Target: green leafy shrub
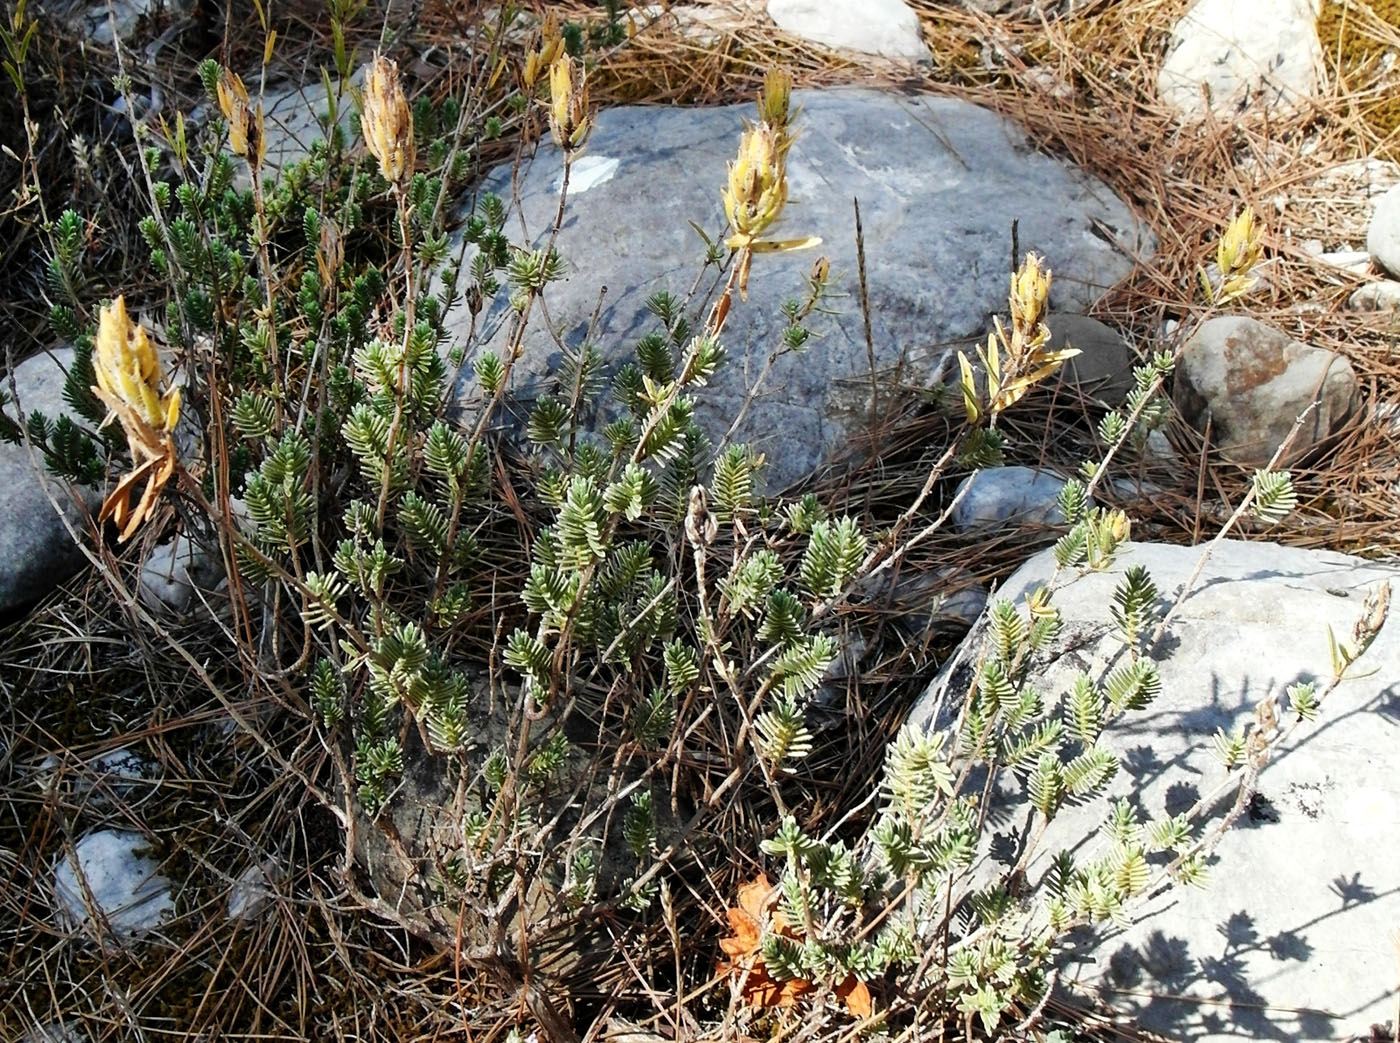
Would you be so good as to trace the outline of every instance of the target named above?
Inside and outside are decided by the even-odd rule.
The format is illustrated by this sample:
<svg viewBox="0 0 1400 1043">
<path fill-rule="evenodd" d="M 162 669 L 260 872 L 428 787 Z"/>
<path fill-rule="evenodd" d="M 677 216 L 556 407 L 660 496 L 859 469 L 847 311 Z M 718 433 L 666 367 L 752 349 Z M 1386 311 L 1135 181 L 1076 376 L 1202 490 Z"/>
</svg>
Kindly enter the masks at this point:
<svg viewBox="0 0 1400 1043">
<path fill-rule="evenodd" d="M 711 446 L 694 421 L 695 398 L 724 361 L 723 328 L 762 253 L 813 245 L 813 239 L 770 240 L 785 201 L 789 82 L 771 76 L 722 190 L 729 234 L 707 239 L 703 264 L 720 269 L 713 301 L 658 294 L 646 302 L 657 323 L 614 374 L 591 346 L 578 347 L 507 438 L 510 374 L 542 296 L 565 269 L 552 235 L 539 247 L 511 242 L 503 200 L 484 194 L 464 218 L 464 252 L 453 252 L 448 220 L 482 139 L 498 130 L 482 98 L 408 104 L 392 63 L 377 57 L 359 103 L 368 157 L 344 140 L 328 78 L 325 138 L 276 176 L 264 170 L 261 112 L 236 74 L 206 61 L 200 76 L 224 117 L 192 139 L 148 143 L 150 272 L 167 288 L 165 336 L 190 361 L 185 399 L 199 448 L 179 465 L 175 504 L 190 529 L 212 532 L 233 575 L 233 630 L 248 671 L 312 718 L 333 770 L 347 852 L 363 857 L 382 895 L 358 894 L 376 912 L 456 948 L 463 962 L 522 1000 L 551 1036 L 574 1037 L 563 1007 L 571 984 L 611 973 L 620 922 L 651 946 L 676 946 L 671 883 L 767 854 L 780 871 L 773 892 L 749 909 L 753 943 L 715 981 L 714 1001 L 742 1019 L 763 1019 L 771 997 L 814 1005 L 835 994 L 874 1031 L 903 1031 L 927 1012 L 993 1033 L 1040 1008 L 1057 942 L 1074 926 L 1117 917 L 1161 881 L 1152 856 L 1165 853 L 1170 880 L 1199 880 L 1211 837 L 1184 817 L 1143 823 L 1125 802 L 1106 808 L 1107 853 L 1083 862 L 1062 851 L 1039 881 L 1024 872 L 1044 827 L 1065 803 L 1098 796 L 1120 766 L 1100 740 L 1124 715 L 1146 708 L 1161 688 L 1148 638 L 1162 622 L 1152 577 L 1130 569 L 1105 611 L 1124 641 L 1121 662 L 1061 693 L 1038 691 L 1034 667 L 1058 632 L 1052 592 L 993 605 L 969 689 L 946 728 L 900 731 L 887 748 L 883 780 L 845 834 L 810 835 L 792 784 L 816 745 L 811 700 L 841 651 L 838 612 L 853 582 L 894 565 L 933 528 L 902 538 L 916 502 L 884 539 L 813 495 L 782 505 L 762 496 L 762 458 L 746 445 Z M 1070 354 L 1050 351 L 1042 318 L 1052 275 L 1034 255 L 1011 278 L 1009 327 L 998 321 L 977 368 L 961 359 L 964 423 L 927 484 L 952 460 L 973 468 L 999 459 L 1006 441 L 996 422 Z M 62 215 L 53 233 L 53 329 L 78 344 L 68 398 L 81 420 L 30 418 L 28 434 L 58 474 L 95 482 L 116 453 L 93 394 L 92 335 L 74 213 Z M 1054 547 L 1060 570 L 1104 568 L 1130 533 L 1129 519 L 1090 500 L 1114 455 L 1166 418 L 1161 392 L 1174 358 L 1166 351 L 1138 368 L 1129 400 L 1096 426 L 1103 450 L 1059 498 L 1068 526 Z M 591 128 L 582 37 L 545 25 L 513 109 L 527 110 L 548 68 L 546 118 L 564 157 L 558 221 L 567 207 L 568 173 Z M 1032 814 L 1020 861 L 993 881 L 969 875 L 985 833 L 977 795 L 994 775 L 1013 776 Z M 1258 251 L 1251 226 L 1232 226 L 1220 255 L 1223 300 L 1245 292 Z M 788 329 L 774 353 L 805 350 L 829 273 L 818 261 L 806 298 L 783 306 Z M 449 342 L 444 319 L 455 307 L 488 316 L 494 307 L 509 331 L 500 347 Z M 1285 472 L 1260 471 L 1250 500 L 1267 521 L 1296 502 Z M 1244 774 L 1259 767 L 1245 735 L 1220 737 L 1222 757 Z M 414 792 L 437 814 L 435 827 L 402 846 Z M 459 369 L 470 364 L 480 402 L 464 419 L 453 408 Z M 1316 713 L 1319 693 L 1290 694 L 1299 716 Z M 1365 644 L 1337 651 L 1337 678 Z"/>
</svg>

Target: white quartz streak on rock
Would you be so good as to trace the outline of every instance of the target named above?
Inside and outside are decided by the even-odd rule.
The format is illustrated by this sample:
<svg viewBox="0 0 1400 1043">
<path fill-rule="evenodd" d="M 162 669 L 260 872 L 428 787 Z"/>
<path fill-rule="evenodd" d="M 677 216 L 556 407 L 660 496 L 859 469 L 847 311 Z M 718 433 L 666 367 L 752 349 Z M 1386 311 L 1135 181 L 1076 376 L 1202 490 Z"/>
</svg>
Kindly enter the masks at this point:
<svg viewBox="0 0 1400 1043">
<path fill-rule="evenodd" d="M 584 155 L 573 163 L 570 173 L 569 190 L 571 195 L 583 193 L 612 179 L 616 173 L 620 164 L 619 159 L 600 156 Z M 563 187 L 562 173 L 553 182 L 554 191 L 558 191 Z"/>
</svg>

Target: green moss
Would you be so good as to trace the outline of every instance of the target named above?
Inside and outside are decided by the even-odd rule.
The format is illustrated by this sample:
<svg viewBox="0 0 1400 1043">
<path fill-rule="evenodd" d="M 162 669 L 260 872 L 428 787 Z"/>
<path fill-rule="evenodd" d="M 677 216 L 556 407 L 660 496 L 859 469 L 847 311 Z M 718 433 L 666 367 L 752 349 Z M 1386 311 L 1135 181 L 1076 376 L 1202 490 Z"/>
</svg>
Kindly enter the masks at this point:
<svg viewBox="0 0 1400 1043">
<path fill-rule="evenodd" d="M 1372 33 L 1354 11 L 1348 11 L 1346 5 L 1335 0 L 1324 0 L 1317 22 L 1317 32 L 1329 70 L 1345 88 L 1359 90 L 1374 86 L 1384 71 L 1382 63 L 1389 48 L 1386 42 Z M 1386 90 L 1379 99 L 1361 104 L 1362 116 L 1374 132 L 1387 141 L 1382 153 L 1392 159 L 1400 159 L 1400 95 Z M 1370 7 L 1375 16 L 1396 29 L 1400 29 L 1400 0 L 1372 0 Z"/>
</svg>

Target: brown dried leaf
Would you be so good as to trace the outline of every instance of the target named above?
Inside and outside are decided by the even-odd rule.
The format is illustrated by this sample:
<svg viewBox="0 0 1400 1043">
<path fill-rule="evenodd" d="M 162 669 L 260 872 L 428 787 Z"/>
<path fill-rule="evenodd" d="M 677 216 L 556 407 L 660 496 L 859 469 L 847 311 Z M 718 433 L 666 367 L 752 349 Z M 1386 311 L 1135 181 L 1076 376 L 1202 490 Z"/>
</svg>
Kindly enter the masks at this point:
<svg viewBox="0 0 1400 1043">
<path fill-rule="evenodd" d="M 837 998 L 843 1002 L 850 1014 L 856 1017 L 867 1018 L 871 1016 L 873 1011 L 871 997 L 868 987 L 860 980 L 853 975 L 848 975 L 846 979 L 837 987 L 836 992 Z"/>
</svg>

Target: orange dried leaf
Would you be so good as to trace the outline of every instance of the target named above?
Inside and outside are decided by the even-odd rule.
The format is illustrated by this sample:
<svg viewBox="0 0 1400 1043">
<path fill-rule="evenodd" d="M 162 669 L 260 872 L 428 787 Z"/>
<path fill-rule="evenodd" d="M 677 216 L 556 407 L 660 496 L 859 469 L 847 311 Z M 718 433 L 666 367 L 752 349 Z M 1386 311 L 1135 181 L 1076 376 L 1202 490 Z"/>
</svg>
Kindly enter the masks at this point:
<svg viewBox="0 0 1400 1043">
<path fill-rule="evenodd" d="M 796 978 L 781 982 L 774 979 L 760 961 L 751 971 L 742 989 L 743 998 L 750 1006 L 762 1008 L 785 1008 L 795 1006 L 799 998 L 813 988 L 812 983 L 806 979 Z"/>
<path fill-rule="evenodd" d="M 764 873 L 760 873 L 753 881 L 740 886 L 738 890 L 739 908 L 760 922 L 773 903 L 775 889 Z"/>
<path fill-rule="evenodd" d="M 721 949 L 729 956 L 736 957 L 750 954 L 758 950 L 761 934 L 761 924 L 753 916 L 741 909 L 729 909 L 727 913 L 734 936 L 720 939 Z"/>
<path fill-rule="evenodd" d="M 791 1007 L 814 987 L 811 981 L 799 978 L 779 981 L 771 975 L 761 955 L 761 942 L 764 924 L 771 930 L 794 938 L 799 937 L 777 911 L 778 891 L 763 873 L 738 888 L 738 907 L 726 911 L 733 935 L 720 940 L 720 948 L 730 959 L 717 962 L 716 973 L 742 979 L 741 996 L 748 1005 L 760 1008 Z"/>
<path fill-rule="evenodd" d="M 868 987 L 860 980 L 853 975 L 848 975 L 846 979 L 837 987 L 836 992 L 837 998 L 843 1002 L 850 1014 L 856 1017 L 867 1018 L 872 1015 L 872 1004 L 871 997 Z"/>
</svg>

